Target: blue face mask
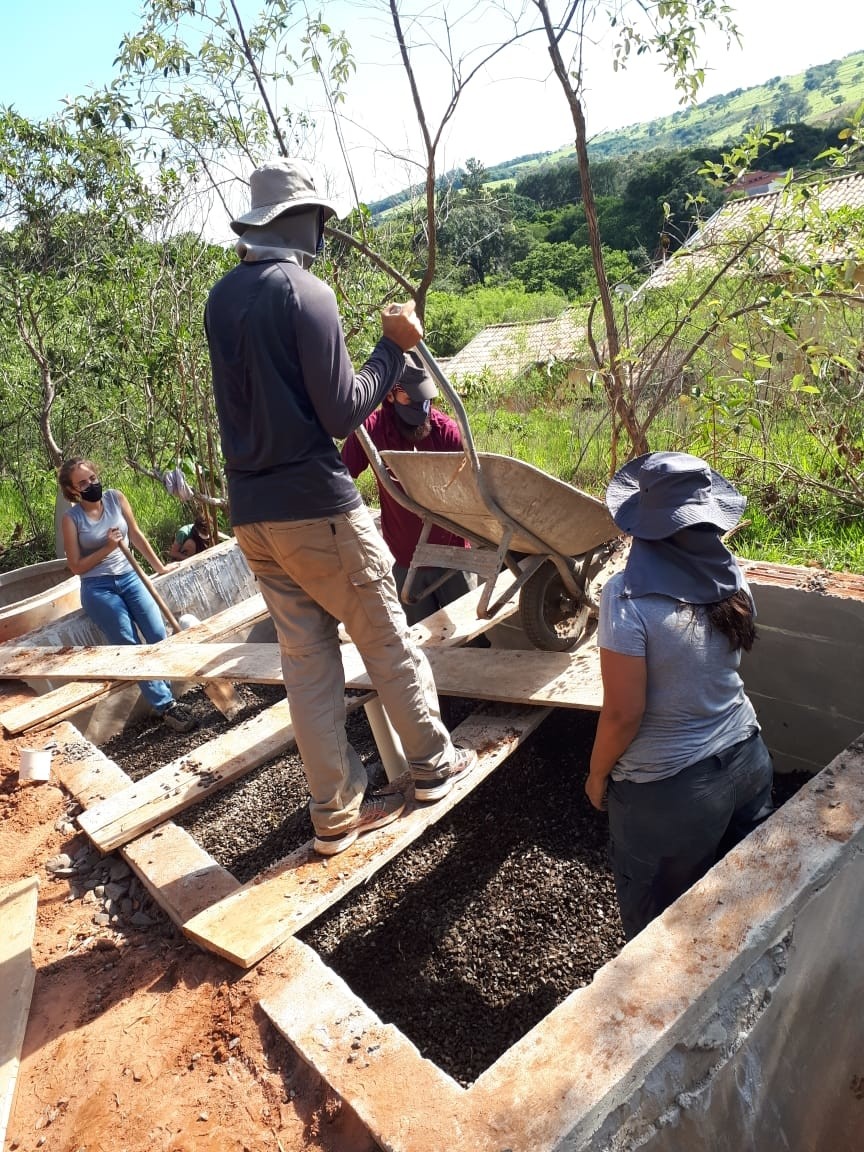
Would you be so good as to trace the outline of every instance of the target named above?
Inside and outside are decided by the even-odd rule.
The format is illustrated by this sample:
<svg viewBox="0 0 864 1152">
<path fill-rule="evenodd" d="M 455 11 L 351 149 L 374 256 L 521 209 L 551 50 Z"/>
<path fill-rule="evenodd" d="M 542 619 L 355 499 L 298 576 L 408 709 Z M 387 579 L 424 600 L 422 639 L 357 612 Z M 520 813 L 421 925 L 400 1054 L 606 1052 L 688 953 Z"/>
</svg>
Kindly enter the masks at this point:
<svg viewBox="0 0 864 1152">
<path fill-rule="evenodd" d="M 405 423 L 414 427 L 422 426 L 431 411 L 431 401 L 412 401 L 406 404 L 395 402 L 393 406 L 398 417 Z"/>
</svg>

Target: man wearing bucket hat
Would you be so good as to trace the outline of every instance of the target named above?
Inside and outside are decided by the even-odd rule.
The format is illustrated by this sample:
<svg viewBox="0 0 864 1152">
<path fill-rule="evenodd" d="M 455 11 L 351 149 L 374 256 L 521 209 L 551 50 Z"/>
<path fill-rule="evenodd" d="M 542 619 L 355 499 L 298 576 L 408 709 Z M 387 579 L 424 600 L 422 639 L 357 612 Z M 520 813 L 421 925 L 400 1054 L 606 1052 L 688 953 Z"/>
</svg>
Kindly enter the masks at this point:
<svg viewBox="0 0 864 1152">
<path fill-rule="evenodd" d="M 440 800 L 476 763 L 475 753 L 454 747 L 442 721 L 428 660 L 410 642 L 392 575 L 390 557 L 333 441 L 351 433 L 393 388 L 404 368 L 404 355 L 423 334 L 412 302 L 381 312 L 382 335 L 362 369 L 355 374 L 345 343 L 334 292 L 309 271 L 323 244 L 325 222 L 337 211 L 317 190 L 312 171 L 301 161 L 284 159 L 262 165 L 251 176 L 251 211 L 231 221 L 240 263 L 214 286 L 208 297 L 205 319 L 234 534 L 254 573 L 278 633 L 286 692 L 309 789 L 315 851 L 327 856 L 342 852 L 361 834 L 389 823 L 403 812 L 404 796 L 390 792 L 365 799 L 367 772 L 345 734 L 344 680 L 337 626 L 342 621 L 361 654 L 373 684 L 411 764 L 416 799 Z"/>
<path fill-rule="evenodd" d="M 405 367 L 398 381 L 379 408 L 366 419 L 364 427 L 373 443 L 379 450 L 438 452 L 462 452 L 461 434 L 455 420 L 431 405 L 438 393 L 417 352 L 405 352 Z M 406 580 L 410 564 L 422 530 L 422 519 L 401 505 L 379 484 L 382 534 L 394 557 L 393 573 L 400 596 Z M 418 571 L 412 584 L 412 591 L 421 597 L 414 603 L 404 605 L 408 623 L 413 624 L 464 595 L 474 586 L 468 572 L 426 566 Z M 355 432 L 345 440 L 342 450 L 342 458 L 355 480 L 366 468 L 370 462 Z M 433 525 L 428 543 L 459 548 L 469 547 L 466 539 Z M 440 586 L 427 593 L 442 577 L 446 577 Z"/>
<path fill-rule="evenodd" d="M 593 806 L 609 811 L 610 855 L 625 935 L 631 938 L 703 876 L 716 860 L 771 813 L 772 765 L 739 673 L 741 651 L 749 651 L 755 638 L 754 606 L 741 570 L 721 537 L 738 523 L 747 501 L 732 485 L 699 458 L 685 453 L 655 452 L 635 459 L 621 468 L 609 485 L 606 500 L 617 526 L 633 537 L 626 567 L 606 583 L 600 605 L 599 640 L 604 697 L 585 790 Z"/>
</svg>

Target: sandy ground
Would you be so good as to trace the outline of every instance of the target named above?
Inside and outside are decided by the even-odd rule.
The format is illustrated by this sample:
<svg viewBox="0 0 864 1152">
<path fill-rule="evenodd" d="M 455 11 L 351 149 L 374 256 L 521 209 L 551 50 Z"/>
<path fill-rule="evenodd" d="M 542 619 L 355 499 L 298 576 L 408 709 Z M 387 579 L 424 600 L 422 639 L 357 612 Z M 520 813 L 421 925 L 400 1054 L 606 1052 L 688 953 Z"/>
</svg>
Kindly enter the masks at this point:
<svg viewBox="0 0 864 1152">
<path fill-rule="evenodd" d="M 68 879 L 52 877 L 44 865 L 53 855 L 80 850 L 86 839 L 61 830 L 69 799 L 55 783 L 19 785 L 18 750 L 28 740 L 5 739 L 0 746 L 0 887 L 31 875 L 39 878 L 38 916 L 33 948 L 36 979 L 6 1144 L 10 1150 L 57 1152 L 290 1152 L 309 1149 L 325 1152 L 371 1152 L 376 1146 L 356 1116 L 282 1040 L 257 1005 L 280 978 L 282 961 L 278 950 L 247 974 L 195 948 L 166 923 L 128 934 L 94 926 L 92 908 L 71 897 Z M 0 709 L 21 700 L 20 685 L 0 681 Z"/>
</svg>

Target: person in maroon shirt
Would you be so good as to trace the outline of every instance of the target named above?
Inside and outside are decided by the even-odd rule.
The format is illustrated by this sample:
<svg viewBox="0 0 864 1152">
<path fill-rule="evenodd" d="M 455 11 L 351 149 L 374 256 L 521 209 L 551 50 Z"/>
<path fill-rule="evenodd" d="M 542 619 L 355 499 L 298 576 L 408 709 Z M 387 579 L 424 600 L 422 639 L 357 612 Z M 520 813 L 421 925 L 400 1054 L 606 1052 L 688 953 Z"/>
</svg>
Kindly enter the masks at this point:
<svg viewBox="0 0 864 1152">
<path fill-rule="evenodd" d="M 405 369 L 397 384 L 386 396 L 381 406 L 368 416 L 363 425 L 378 450 L 438 452 L 462 452 L 462 438 L 455 420 L 432 406 L 431 399 L 439 394 L 415 351 L 405 352 Z M 422 528 L 422 521 L 416 514 L 402 507 L 379 483 L 382 534 L 394 557 L 393 575 L 401 597 L 408 571 Z M 457 599 L 476 585 L 473 574 L 453 570 L 450 579 L 415 603 L 404 605 L 408 623 L 413 624 Z M 356 479 L 370 464 L 357 435 L 353 433 L 344 441 L 341 456 L 352 477 Z M 437 567 L 427 567 L 418 571 L 412 583 L 412 594 L 418 595 L 445 574 L 445 570 Z M 468 548 L 468 541 L 435 525 L 429 535 L 429 543 Z"/>
</svg>

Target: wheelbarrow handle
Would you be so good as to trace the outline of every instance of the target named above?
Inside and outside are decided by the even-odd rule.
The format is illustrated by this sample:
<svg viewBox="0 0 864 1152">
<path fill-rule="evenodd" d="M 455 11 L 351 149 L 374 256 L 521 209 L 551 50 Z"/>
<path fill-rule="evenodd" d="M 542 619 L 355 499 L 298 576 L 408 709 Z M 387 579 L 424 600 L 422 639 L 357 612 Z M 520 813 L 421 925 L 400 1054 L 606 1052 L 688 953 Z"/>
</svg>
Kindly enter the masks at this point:
<svg viewBox="0 0 864 1152">
<path fill-rule="evenodd" d="M 476 476 L 480 473 L 481 467 L 471 431 L 467 414 L 461 399 L 423 340 L 419 340 L 416 350 L 433 379 L 447 398 L 452 407 L 462 438 L 464 451 Z"/>
<path fill-rule="evenodd" d="M 427 369 L 453 406 L 454 412 L 463 440 L 463 450 L 473 472 L 480 495 L 488 511 L 498 520 L 501 525 L 510 529 L 515 534 L 520 534 L 531 539 L 541 554 L 549 551 L 543 541 L 532 532 L 530 526 L 518 523 L 509 516 L 499 504 L 489 489 L 473 439 L 464 405 L 450 382 L 423 341 L 421 339 L 415 347 Z"/>
</svg>

